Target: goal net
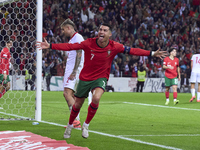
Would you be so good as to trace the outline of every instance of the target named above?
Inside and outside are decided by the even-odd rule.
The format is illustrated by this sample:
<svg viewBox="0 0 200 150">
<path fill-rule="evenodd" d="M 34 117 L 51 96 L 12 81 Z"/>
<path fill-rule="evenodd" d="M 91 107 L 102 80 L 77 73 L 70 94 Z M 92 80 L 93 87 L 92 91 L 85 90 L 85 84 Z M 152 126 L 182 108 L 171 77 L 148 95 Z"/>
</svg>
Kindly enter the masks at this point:
<svg viewBox="0 0 200 150">
<path fill-rule="evenodd" d="M 6 46 L 6 41 L 11 40 L 13 41 L 13 45 L 10 49 L 11 58 L 10 61 L 9 70 L 10 88 L 5 94 L 1 93 L 3 95 L 0 99 L 0 119 L 15 119 L 13 120 L 20 119 L 26 119 L 30 120 L 35 118 L 35 100 L 36 94 L 35 89 L 36 81 L 35 83 L 36 77 L 36 52 L 35 48 L 36 34 L 36 0 L 0 0 L 0 19 L 1 23 L 0 25 L 1 29 L 0 40 L 0 50 L 2 51 Z M 5 88 L 8 85 L 1 82 L 0 84 Z"/>
</svg>

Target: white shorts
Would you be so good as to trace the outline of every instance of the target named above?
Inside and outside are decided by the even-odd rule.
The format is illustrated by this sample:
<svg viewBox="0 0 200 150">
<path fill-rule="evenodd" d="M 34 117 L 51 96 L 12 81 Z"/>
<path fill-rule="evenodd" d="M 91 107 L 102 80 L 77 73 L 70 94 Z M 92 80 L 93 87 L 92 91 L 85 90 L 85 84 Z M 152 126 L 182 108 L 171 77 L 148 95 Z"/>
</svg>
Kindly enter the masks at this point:
<svg viewBox="0 0 200 150">
<path fill-rule="evenodd" d="M 76 78 L 74 80 L 70 80 L 69 78 L 72 72 L 71 71 L 65 72 L 64 76 L 63 85 L 64 88 L 68 88 L 74 90 L 72 91 L 76 91 L 77 86 L 79 81 L 79 75 L 82 68 L 78 68 L 78 70 L 76 74 Z"/>
<path fill-rule="evenodd" d="M 200 73 L 192 72 L 191 71 L 190 82 L 191 83 L 196 83 L 196 82 L 200 83 Z"/>
</svg>

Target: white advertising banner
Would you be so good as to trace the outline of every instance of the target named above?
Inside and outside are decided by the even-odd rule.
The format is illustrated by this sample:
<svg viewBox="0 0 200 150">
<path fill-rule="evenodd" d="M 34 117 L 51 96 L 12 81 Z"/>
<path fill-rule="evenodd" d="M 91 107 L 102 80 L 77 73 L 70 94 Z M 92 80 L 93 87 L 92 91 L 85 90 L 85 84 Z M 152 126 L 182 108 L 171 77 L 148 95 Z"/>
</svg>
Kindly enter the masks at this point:
<svg viewBox="0 0 200 150">
<path fill-rule="evenodd" d="M 111 77 L 110 77 L 107 84 L 108 85 L 113 87 L 115 92 L 136 92 L 137 78 Z M 164 82 L 164 78 L 146 78 L 146 80 L 144 84 L 143 92 L 164 92 L 165 90 Z M 11 90 L 25 90 L 25 76 L 10 76 L 11 82 Z M 61 76 L 52 76 L 50 84 L 50 91 L 63 91 L 63 77 Z M 45 92 L 47 90 L 46 81 L 45 77 L 42 83 L 42 88 Z M 178 88 L 180 88 L 180 80 L 178 83 Z M 30 85 L 28 85 L 28 90 L 30 90 Z M 197 85 L 196 83 L 195 89 L 197 90 Z M 182 90 L 181 92 L 183 92 Z"/>
<path fill-rule="evenodd" d="M 111 85 L 114 88 L 115 92 L 131 92 L 136 91 L 137 82 L 137 78 L 110 78 L 107 85 Z M 146 80 L 144 84 L 143 92 L 161 92 L 163 88 L 162 86 L 164 82 L 164 78 L 146 78 Z"/>
<path fill-rule="evenodd" d="M 11 86 L 10 90 L 25 90 L 25 76 L 21 75 L 12 75 L 14 76 L 10 76 L 10 80 Z M 50 84 L 50 90 L 53 91 L 63 91 L 63 77 L 61 76 L 52 76 Z M 46 83 L 46 79 L 44 78 L 42 81 L 42 90 L 46 91 L 47 89 Z M 30 86 L 28 83 L 28 90 L 30 90 Z"/>
</svg>

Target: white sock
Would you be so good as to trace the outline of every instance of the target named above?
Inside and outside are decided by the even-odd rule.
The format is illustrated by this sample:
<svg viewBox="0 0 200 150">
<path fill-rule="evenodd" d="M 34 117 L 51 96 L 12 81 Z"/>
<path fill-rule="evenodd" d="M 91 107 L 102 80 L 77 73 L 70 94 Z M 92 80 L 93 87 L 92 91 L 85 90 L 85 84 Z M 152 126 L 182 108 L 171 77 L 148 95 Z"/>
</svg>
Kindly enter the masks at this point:
<svg viewBox="0 0 200 150">
<path fill-rule="evenodd" d="M 193 97 L 195 96 L 195 89 L 191 89 L 192 98 Z"/>
<path fill-rule="evenodd" d="M 71 126 L 68 122 L 68 126 L 72 128 L 73 127 L 73 123 Z"/>
<path fill-rule="evenodd" d="M 71 105 L 69 108 L 70 113 L 71 113 L 72 107 Z"/>
<path fill-rule="evenodd" d="M 197 92 L 197 100 L 200 100 L 200 92 Z"/>
<path fill-rule="evenodd" d="M 88 104 L 89 106 L 92 101 L 92 92 L 90 90 L 88 98 Z"/>
<path fill-rule="evenodd" d="M 168 99 L 167 97 L 166 102 L 169 102 L 169 98 Z"/>
<path fill-rule="evenodd" d="M 84 122 L 83 125 L 88 127 L 90 125 Z"/>
</svg>

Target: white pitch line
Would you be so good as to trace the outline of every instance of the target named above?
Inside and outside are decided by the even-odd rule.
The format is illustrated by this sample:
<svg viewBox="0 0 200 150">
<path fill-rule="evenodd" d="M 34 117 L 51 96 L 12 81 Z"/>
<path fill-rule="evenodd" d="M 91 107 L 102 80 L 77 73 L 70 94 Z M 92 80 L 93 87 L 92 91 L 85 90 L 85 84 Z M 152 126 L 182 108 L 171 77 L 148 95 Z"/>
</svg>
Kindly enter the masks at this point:
<svg viewBox="0 0 200 150">
<path fill-rule="evenodd" d="M 89 130 L 89 132 L 105 136 L 112 137 L 125 140 L 134 142 L 142 144 L 149 145 L 157 147 L 159 147 L 172 150 L 183 150 L 181 149 L 169 146 L 162 145 L 148 142 L 143 141 L 130 138 L 127 138 L 122 136 L 118 136 L 110 134 L 100 132 L 96 131 Z M 38 121 L 40 122 L 53 125 L 58 126 L 60 126 L 63 127 L 67 125 L 63 125 L 56 123 L 44 121 Z M 13 116 L 18 117 L 23 117 L 21 116 L 15 115 L 13 114 Z M 74 129 L 81 130 L 80 128 L 76 128 Z M 12 115 L 12 114 L 8 114 L 11 115 Z M 5 112 L 4 114 L 6 114 Z"/>
<path fill-rule="evenodd" d="M 200 136 L 200 134 L 170 134 L 172 135 L 168 134 L 170 135 L 119 135 L 119 136 L 123 136 L 127 137 L 128 136 L 128 137 L 133 136 L 137 136 L 135 137 L 140 136 L 142 137 L 145 136 L 143 137 L 148 136 L 152 136 L 150 137 L 157 136 L 167 136 L 171 137 L 176 136 Z"/>
<path fill-rule="evenodd" d="M 0 112 L 0 114 L 8 115 L 11 116 L 20 118 L 24 118 L 25 119 L 29 117 L 25 117 L 13 114 L 2 112 Z"/>
<path fill-rule="evenodd" d="M 187 110 L 200 111 L 200 109 L 193 109 L 189 108 L 175 107 L 169 106 L 159 105 L 149 104 L 141 103 L 127 102 L 118 101 L 114 102 L 110 101 L 111 102 L 108 101 L 106 102 L 99 102 L 102 103 L 109 103 L 107 104 L 112 103 L 116 103 L 117 105 L 117 103 L 132 104 L 144 106 L 151 106 L 156 107 L 167 108 L 178 109 Z"/>
<path fill-rule="evenodd" d="M 194 109 L 188 108 L 174 107 L 169 106 L 157 105 L 147 104 L 143 103 L 139 103 L 127 102 L 121 102 L 127 104 L 132 104 L 146 106 L 151 106 L 165 108 L 169 108 L 176 109 L 189 110 L 200 111 L 200 109 Z"/>
<path fill-rule="evenodd" d="M 118 136 L 110 134 L 100 132 L 96 131 L 89 130 L 89 132 L 105 136 L 110 137 L 112 137 L 125 140 L 134 142 L 142 144 L 150 145 L 152 146 L 159 147 L 172 150 L 183 150 L 181 149 L 169 146 L 162 145 L 149 142 L 147 142 L 143 141 L 130 138 L 127 138 L 122 136 Z M 40 122 L 49 124 L 63 127 L 67 125 L 63 125 L 55 123 L 44 121 L 40 121 Z M 82 129 L 75 128 L 75 129 L 80 130 Z"/>
<path fill-rule="evenodd" d="M 159 147 L 167 149 L 176 150 L 183 150 L 178 148 L 177 148 L 169 146 L 162 145 L 148 142 L 143 141 L 130 138 L 128 138 L 118 135 L 118 136 L 110 134 L 100 132 L 96 131 L 89 130 L 89 132 L 105 136 L 112 137 L 125 140 L 134 142 L 148 145 Z M 177 107 L 173 107 L 158 105 L 145 104 L 141 103 L 124 102 L 123 102 L 124 103 L 141 105 L 150 106 L 162 107 L 169 108 L 183 109 L 190 110 L 195 110 L 200 111 L 199 109 L 190 109 Z M 49 124 L 63 127 L 67 125 L 63 125 L 51 122 L 43 121 L 38 121 L 40 122 Z M 16 117 L 23 117 L 21 116 L 20 116 L 12 114 L 8 114 L 8 115 L 12 115 Z M 5 114 L 7 113 L 2 113 Z M 79 128 L 78 130 L 80 130 Z"/>
</svg>

